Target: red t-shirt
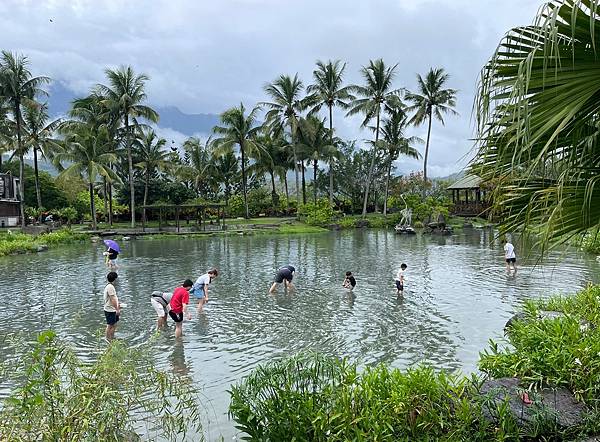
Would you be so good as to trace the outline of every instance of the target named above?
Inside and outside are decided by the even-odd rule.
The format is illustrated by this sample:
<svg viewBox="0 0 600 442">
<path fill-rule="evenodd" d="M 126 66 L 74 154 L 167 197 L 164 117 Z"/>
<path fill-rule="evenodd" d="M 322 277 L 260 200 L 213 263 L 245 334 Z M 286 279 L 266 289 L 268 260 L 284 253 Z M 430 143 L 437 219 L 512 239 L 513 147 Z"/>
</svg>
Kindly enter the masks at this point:
<svg viewBox="0 0 600 442">
<path fill-rule="evenodd" d="M 183 313 L 183 304 L 189 304 L 189 293 L 187 289 L 183 287 L 179 287 L 174 290 L 174 292 L 170 302 L 170 306 L 171 310 L 175 313 Z"/>
</svg>

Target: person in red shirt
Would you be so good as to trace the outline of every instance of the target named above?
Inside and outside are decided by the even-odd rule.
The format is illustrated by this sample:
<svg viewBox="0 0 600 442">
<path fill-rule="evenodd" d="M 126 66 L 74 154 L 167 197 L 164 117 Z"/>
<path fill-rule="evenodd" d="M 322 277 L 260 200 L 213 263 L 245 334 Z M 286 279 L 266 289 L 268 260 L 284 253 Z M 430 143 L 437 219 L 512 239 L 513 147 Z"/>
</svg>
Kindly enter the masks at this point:
<svg viewBox="0 0 600 442">
<path fill-rule="evenodd" d="M 187 313 L 187 307 L 189 303 L 189 291 L 193 285 L 193 281 L 186 279 L 182 285 L 174 290 L 173 295 L 169 303 L 170 307 L 169 315 L 175 322 L 176 327 L 175 336 L 178 338 L 182 336 L 182 324 L 184 315 L 187 314 L 187 319 L 191 321 L 191 313 Z"/>
</svg>

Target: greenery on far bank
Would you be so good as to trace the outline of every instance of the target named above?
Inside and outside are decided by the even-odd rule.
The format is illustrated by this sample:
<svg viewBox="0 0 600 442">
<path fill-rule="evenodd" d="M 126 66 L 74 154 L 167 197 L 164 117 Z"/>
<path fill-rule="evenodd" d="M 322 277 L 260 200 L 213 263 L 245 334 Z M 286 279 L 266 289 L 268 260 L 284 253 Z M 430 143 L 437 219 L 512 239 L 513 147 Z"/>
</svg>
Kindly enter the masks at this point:
<svg viewBox="0 0 600 442">
<path fill-rule="evenodd" d="M 190 430 L 201 431 L 200 406 L 194 389 L 182 378 L 156 369 L 144 349 L 134 349 L 119 341 L 113 341 L 102 351 L 94 362 L 84 361 L 77 357 L 70 348 L 59 340 L 53 331 L 40 333 L 30 349 L 11 364 L 0 366 L 4 381 L 11 380 L 14 384 L 9 397 L 4 399 L 0 411 L 0 439 L 5 442 L 30 441 L 84 441 L 101 440 L 105 441 L 140 440 L 136 433 L 141 430 L 147 432 L 148 439 L 165 438 L 171 441 L 183 436 Z M 14 346 L 16 352 L 29 347 L 20 342 Z"/>
<path fill-rule="evenodd" d="M 88 234 L 74 232 L 68 229 L 61 230 L 37 235 L 33 235 L 21 233 L 10 233 L 6 232 L 0 233 L 0 256 L 14 254 L 34 252 L 38 252 L 38 247 L 43 246 L 51 246 L 61 244 L 66 244 L 85 240 L 89 238 Z"/>
<path fill-rule="evenodd" d="M 240 383 L 232 387 L 230 413 L 239 428 L 255 440 L 341 441 L 350 440 L 370 440 L 393 441 L 402 440 L 491 441 L 576 440 L 580 437 L 600 432 L 600 288 L 594 285 L 571 297 L 560 297 L 528 302 L 525 307 L 526 316 L 510 329 L 504 348 L 491 340 L 489 349 L 481 353 L 480 369 L 492 377 L 520 377 L 523 391 L 549 385 L 569 388 L 587 406 L 588 412 L 583 424 L 576 428 L 559 429 L 552 413 L 539 404 L 533 421 L 529 423 L 519 422 L 519 418 L 511 413 L 507 402 L 495 403 L 492 398 L 479 392 L 483 377 L 452 375 L 421 365 L 404 371 L 380 365 L 358 370 L 357 365 L 344 360 L 316 355 L 302 355 L 265 364 L 256 369 Z M 540 320 L 536 315 L 540 308 L 564 312 L 566 317 Z M 580 327 L 581 320 L 593 325 L 585 330 Z"/>
</svg>

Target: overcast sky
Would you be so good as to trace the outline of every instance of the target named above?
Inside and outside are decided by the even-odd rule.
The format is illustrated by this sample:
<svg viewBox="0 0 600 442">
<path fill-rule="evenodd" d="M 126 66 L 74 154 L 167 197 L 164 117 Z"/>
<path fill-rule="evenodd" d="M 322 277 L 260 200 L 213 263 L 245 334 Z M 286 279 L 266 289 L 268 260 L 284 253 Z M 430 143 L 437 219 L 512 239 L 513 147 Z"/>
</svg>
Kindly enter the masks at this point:
<svg viewBox="0 0 600 442">
<path fill-rule="evenodd" d="M 218 113 L 242 101 L 248 107 L 265 99 L 261 88 L 280 74 L 299 74 L 305 84 L 311 83 L 315 60 L 340 59 L 348 63 L 346 79 L 350 82 L 360 82 L 359 69 L 371 59 L 382 58 L 389 64 L 398 63 L 396 86 L 415 89 L 415 73 L 425 74 L 430 67 L 443 67 L 451 76 L 448 86 L 458 89 L 458 117 L 448 117 L 445 128 L 434 123 L 428 169 L 433 176 L 444 176 L 461 169 L 472 146 L 473 127 L 471 113 L 479 70 L 491 55 L 505 32 L 512 27 L 531 23 L 543 0 L 192 0 L 20 0 L 1 0 L 0 5 L 0 38 L 2 49 L 21 52 L 29 56 L 34 74 L 47 75 L 63 82 L 76 93 L 84 94 L 93 83 L 104 82 L 104 68 L 130 63 L 135 70 L 149 75 L 148 94 L 150 103 L 159 106 L 173 105 L 188 113 Z M 362 140 L 370 135 L 359 128 L 360 119 L 343 119 L 340 113 L 335 123 L 341 136 Z M 420 162 L 401 160 L 397 168 L 401 172 L 421 169 Z M 414 129 L 413 134 L 425 138 L 425 127 Z"/>
</svg>

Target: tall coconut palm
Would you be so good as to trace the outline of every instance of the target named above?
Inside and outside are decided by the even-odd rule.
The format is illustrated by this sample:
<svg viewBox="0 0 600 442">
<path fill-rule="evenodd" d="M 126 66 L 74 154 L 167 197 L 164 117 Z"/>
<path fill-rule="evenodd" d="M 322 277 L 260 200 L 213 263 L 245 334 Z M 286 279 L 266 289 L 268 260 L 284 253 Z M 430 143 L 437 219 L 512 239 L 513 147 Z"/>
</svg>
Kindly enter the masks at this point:
<svg viewBox="0 0 600 442">
<path fill-rule="evenodd" d="M 162 149 L 166 143 L 165 138 L 160 138 L 156 135 L 155 131 L 150 129 L 145 131 L 139 129 L 134 145 L 137 161 L 135 165 L 141 169 L 145 178 L 143 206 L 143 222 L 146 223 L 146 208 L 150 178 L 158 171 L 167 169 L 169 164 L 167 160 L 168 153 Z"/>
<path fill-rule="evenodd" d="M 435 69 L 431 68 L 424 79 L 417 73 L 418 93 L 407 93 L 406 99 L 415 103 L 407 108 L 409 112 L 414 111 L 415 113 L 411 120 L 411 124 L 420 125 L 427 121 L 428 126 L 423 169 L 424 181 L 427 181 L 427 164 L 429 151 L 432 120 L 434 117 L 444 125 L 444 115 L 448 114 L 453 115 L 458 115 L 454 108 L 456 104 L 457 89 L 443 89 L 450 76 L 441 68 Z"/>
<path fill-rule="evenodd" d="M 484 180 L 495 183 L 494 203 L 502 214 L 500 232 L 532 231 L 544 246 L 552 246 L 600 226 L 600 143 L 599 109 L 600 86 L 598 50 L 600 46 L 600 19 L 597 12 L 600 5 L 598 0 L 583 2 L 568 0 L 553 0 L 540 10 L 533 25 L 510 30 L 482 71 L 475 109 L 477 115 L 480 146 L 473 168 Z"/>
<path fill-rule="evenodd" d="M 201 191 L 209 181 L 208 170 L 211 165 L 211 161 L 210 146 L 211 142 L 210 138 L 204 144 L 199 137 L 190 137 L 183 143 L 184 155 L 183 164 L 178 169 L 178 174 L 183 177 L 186 181 L 192 181 L 195 192 L 201 197 Z"/>
<path fill-rule="evenodd" d="M 285 160 L 284 157 L 286 156 L 285 149 L 288 143 L 278 133 L 273 131 L 267 126 L 263 126 L 256 140 L 261 147 L 262 152 L 255 159 L 254 163 L 250 168 L 252 172 L 260 176 L 268 174 L 270 178 L 271 186 L 272 204 L 275 209 L 279 204 L 279 196 L 277 193 L 275 183 L 275 177 L 284 173 L 282 164 Z"/>
<path fill-rule="evenodd" d="M 90 195 L 90 211 L 93 229 L 96 230 L 97 226 L 94 192 L 94 185 L 100 176 L 110 176 L 113 181 L 119 179 L 109 166 L 117 160 L 115 153 L 111 153 L 111 141 L 106 126 L 97 130 L 85 125 L 79 125 L 75 131 L 66 134 L 64 142 L 64 149 L 55 155 L 54 161 L 64 167 L 66 162 L 67 166 L 61 171 L 61 175 L 82 177 L 87 182 Z"/>
<path fill-rule="evenodd" d="M 45 160 L 51 160 L 54 153 L 60 148 L 59 141 L 53 138 L 54 133 L 61 123 L 60 118 L 49 122 L 47 103 L 41 104 L 33 102 L 25 105 L 23 115 L 25 124 L 23 128 L 26 135 L 25 144 L 27 150 L 31 149 L 33 151 L 35 184 L 38 209 L 42 208 L 42 203 L 39 179 L 38 152 Z"/>
<path fill-rule="evenodd" d="M 123 137 L 127 154 L 128 170 L 128 176 L 130 192 L 131 227 L 135 229 L 135 197 L 133 167 L 132 148 L 135 128 L 140 124 L 138 118 L 142 118 L 155 123 L 160 119 L 158 113 L 150 107 L 143 104 L 146 100 L 145 85 L 150 78 L 144 74 L 135 74 L 131 66 L 122 66 L 115 70 L 109 68 L 105 72 L 109 83 L 108 87 L 99 83 L 97 90 L 105 97 L 104 103 L 113 115 L 117 116 L 122 121 Z"/>
<path fill-rule="evenodd" d="M 312 162 L 313 170 L 313 194 L 315 204 L 317 200 L 317 184 L 318 162 L 327 159 L 335 157 L 337 149 L 332 143 L 333 139 L 330 135 L 330 131 L 326 128 L 323 121 L 313 116 L 310 116 L 305 119 L 299 119 L 298 144 L 298 148 L 309 161 Z"/>
<path fill-rule="evenodd" d="M 396 109 L 390 109 L 388 118 L 384 120 L 381 128 L 383 147 L 387 157 L 383 214 L 387 217 L 387 202 L 389 191 L 389 184 L 393 162 L 398 159 L 399 155 L 404 155 L 411 158 L 419 159 L 421 156 L 419 152 L 412 144 L 417 143 L 423 143 L 423 140 L 415 136 L 409 137 L 405 136 L 405 131 L 409 124 L 408 118 L 402 110 Z"/>
<path fill-rule="evenodd" d="M 249 211 L 247 197 L 246 168 L 247 156 L 258 154 L 261 149 L 259 145 L 255 140 L 255 137 L 260 128 L 256 123 L 256 117 L 260 107 L 255 107 L 247 115 L 245 106 L 240 102 L 240 106 L 232 108 L 222 113 L 220 117 L 222 126 L 215 126 L 212 131 L 221 137 L 214 139 L 215 153 L 219 155 L 225 154 L 233 149 L 236 145 L 239 147 L 241 158 L 240 157 L 242 176 L 242 186 L 245 208 L 245 216 L 249 219 Z"/>
<path fill-rule="evenodd" d="M 319 111 L 323 106 L 327 106 L 329 122 L 329 143 L 332 147 L 334 134 L 333 125 L 333 108 L 337 106 L 346 109 L 351 101 L 355 99 L 351 92 L 351 86 L 343 86 L 343 76 L 346 65 L 339 60 L 332 61 L 330 60 L 326 63 L 319 60 L 317 63 L 317 68 L 313 72 L 314 83 L 307 87 L 307 92 L 311 94 L 307 101 L 312 104 L 309 114 L 313 114 Z M 331 162 L 329 165 L 329 201 L 331 206 L 333 203 L 333 188 L 334 183 L 333 168 Z"/>
<path fill-rule="evenodd" d="M 22 106 L 33 101 L 36 96 L 45 92 L 40 89 L 42 85 L 50 81 L 48 77 L 41 76 L 33 77 L 28 67 L 29 61 L 26 56 L 11 53 L 3 50 L 0 62 L 0 95 L 9 103 L 15 123 L 15 130 L 17 139 L 16 150 L 19 157 L 20 166 L 19 173 L 21 202 L 20 206 L 21 226 L 25 227 L 24 200 L 25 191 L 24 182 L 24 158 L 26 146 L 23 141 L 23 127 L 24 123 L 22 115 Z"/>
<path fill-rule="evenodd" d="M 10 111 L 9 104 L 4 98 L 0 96 L 0 171 L 2 166 L 2 155 L 7 152 L 13 150 L 13 139 L 14 125 L 9 116 Z"/>
<path fill-rule="evenodd" d="M 282 75 L 273 82 L 264 86 L 264 90 L 272 101 L 260 103 L 270 109 L 266 115 L 267 122 L 275 129 L 287 126 L 289 127 L 292 152 L 294 163 L 297 202 L 300 204 L 300 185 L 299 178 L 298 159 L 296 151 L 296 136 L 299 114 L 305 108 L 301 96 L 304 87 L 302 82 L 296 73 L 293 78 L 287 75 Z"/>
<path fill-rule="evenodd" d="M 392 107 L 400 107 L 401 102 L 400 97 L 401 89 L 393 89 L 392 85 L 397 65 L 390 66 L 386 66 L 382 59 L 374 60 L 370 61 L 368 66 L 362 68 L 361 73 L 365 82 L 364 86 L 354 85 L 349 89 L 360 98 L 355 98 L 350 104 L 347 116 L 363 113 L 365 118 L 364 119 L 362 125 L 364 127 L 375 118 L 375 139 L 373 145 L 373 149 L 369 171 L 365 187 L 362 216 L 366 217 L 369 189 L 371 184 L 377 151 L 379 144 L 381 112 L 384 105 Z"/>
<path fill-rule="evenodd" d="M 208 175 L 218 188 L 222 187 L 226 206 L 228 205 L 234 183 L 239 181 L 240 172 L 238 160 L 233 151 L 229 151 L 224 154 L 213 157 L 209 164 Z"/>
</svg>

